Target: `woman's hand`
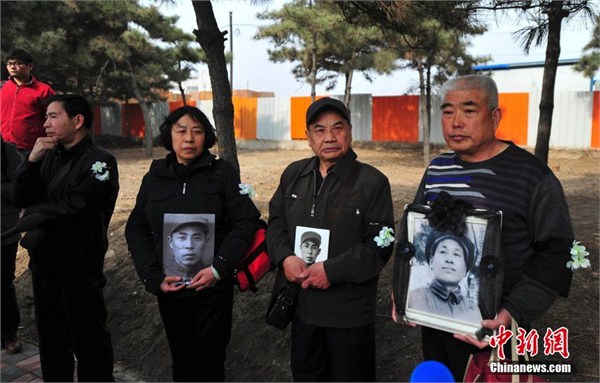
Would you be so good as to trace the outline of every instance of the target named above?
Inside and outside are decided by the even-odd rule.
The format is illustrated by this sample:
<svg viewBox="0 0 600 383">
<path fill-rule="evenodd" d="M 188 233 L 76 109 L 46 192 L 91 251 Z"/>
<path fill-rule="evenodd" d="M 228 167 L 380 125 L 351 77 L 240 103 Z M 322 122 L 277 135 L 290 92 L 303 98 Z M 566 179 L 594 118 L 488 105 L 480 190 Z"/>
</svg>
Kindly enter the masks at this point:
<svg viewBox="0 0 600 383">
<path fill-rule="evenodd" d="M 181 290 L 184 286 L 184 284 L 177 284 L 177 282 L 181 282 L 182 281 L 182 277 L 169 276 L 166 276 L 162 282 L 159 289 L 165 293 L 173 292 Z"/>
<path fill-rule="evenodd" d="M 197 291 L 201 291 L 201 290 L 213 287 L 216 284 L 217 280 L 214 275 L 212 271 L 211 267 L 206 267 L 198 272 L 192 279 L 190 284 L 186 288 L 190 289 L 194 289 Z"/>
</svg>

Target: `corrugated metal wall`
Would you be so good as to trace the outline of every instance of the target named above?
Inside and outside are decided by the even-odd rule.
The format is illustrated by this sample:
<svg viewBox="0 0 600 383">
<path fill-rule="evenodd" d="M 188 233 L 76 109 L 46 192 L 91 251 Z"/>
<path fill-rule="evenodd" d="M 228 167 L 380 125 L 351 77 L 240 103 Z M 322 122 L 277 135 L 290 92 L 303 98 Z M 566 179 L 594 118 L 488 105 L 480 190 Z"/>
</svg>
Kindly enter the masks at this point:
<svg viewBox="0 0 600 383">
<path fill-rule="evenodd" d="M 100 108 L 100 122 L 102 134 L 109 135 L 121 135 L 122 133 L 121 105 L 115 103 L 109 106 L 105 106 Z"/>
<path fill-rule="evenodd" d="M 372 94 L 352 94 L 349 107 L 352 127 L 352 138 L 356 141 L 372 141 Z M 330 96 L 343 102 L 345 96 L 341 95 Z"/>
<path fill-rule="evenodd" d="M 554 104 L 554 108 L 550 141 L 550 147 L 556 147 L 579 148 L 591 148 L 591 142 L 593 98 L 593 94 L 588 92 L 563 92 L 555 94 Z"/>
<path fill-rule="evenodd" d="M 290 114 L 291 122 L 290 126 L 291 136 L 292 139 L 306 139 L 306 112 L 308 108 L 311 103 L 311 97 L 291 97 L 290 100 Z"/>
<path fill-rule="evenodd" d="M 372 97 L 368 94 L 352 95 L 350 107 L 353 130 L 353 139 L 359 141 L 378 141 L 421 142 L 423 135 L 419 112 L 419 96 Z M 273 98 L 250 98 L 234 97 L 234 126 L 236 138 L 248 139 L 277 140 L 305 139 L 306 120 L 305 116 L 311 97 Z M 600 148 L 600 92 L 561 92 L 556 94 L 550 146 L 573 148 Z M 498 137 L 511 140 L 520 145 L 535 146 L 539 113 L 539 95 L 524 93 L 500 93 L 499 102 L 503 115 L 498 132 Z M 139 104 L 124 104 L 100 107 L 95 129 L 98 134 L 128 135 L 143 137 L 145 128 Z M 164 116 L 182 104 L 178 102 L 159 102 L 150 104 L 151 125 L 155 136 Z M 432 127 L 429 141 L 436 144 L 444 144 L 441 128 L 440 98 L 435 96 L 432 100 Z M 190 101 L 203 111 L 214 126 L 213 100 Z M 342 96 L 331 96 L 341 100 Z"/>
<path fill-rule="evenodd" d="M 380 97 L 373 97 L 372 102 L 373 127 L 372 141 L 379 141 L 418 142 L 419 136 L 419 96 L 382 96 Z"/>
<path fill-rule="evenodd" d="M 197 101 L 196 105 L 207 117 L 215 129 L 216 129 L 213 113 L 213 101 L 211 100 L 200 100 L 202 101 Z"/>
<path fill-rule="evenodd" d="M 503 93 L 499 95 L 498 105 L 501 112 L 501 120 L 496 135 L 500 139 L 509 140 L 518 145 L 526 145 L 528 140 L 527 133 L 527 125 L 529 110 L 528 104 L 529 97 L 529 93 Z"/>
<path fill-rule="evenodd" d="M 234 109 L 234 129 L 236 138 L 247 139 L 256 139 L 257 133 L 257 98 L 232 97 Z"/>
<path fill-rule="evenodd" d="M 435 144 L 445 144 L 445 141 L 443 137 L 441 122 L 441 109 L 442 100 L 438 97 L 432 97 L 431 104 L 431 124 L 430 139 L 430 143 Z M 423 142 L 422 135 L 422 130 L 419 135 L 419 142 Z M 420 124 L 421 127 L 421 121 Z"/>
<path fill-rule="evenodd" d="M 272 140 L 291 140 L 290 119 L 291 121 L 290 102 L 288 98 L 259 98 L 257 104 L 257 139 Z"/>
</svg>

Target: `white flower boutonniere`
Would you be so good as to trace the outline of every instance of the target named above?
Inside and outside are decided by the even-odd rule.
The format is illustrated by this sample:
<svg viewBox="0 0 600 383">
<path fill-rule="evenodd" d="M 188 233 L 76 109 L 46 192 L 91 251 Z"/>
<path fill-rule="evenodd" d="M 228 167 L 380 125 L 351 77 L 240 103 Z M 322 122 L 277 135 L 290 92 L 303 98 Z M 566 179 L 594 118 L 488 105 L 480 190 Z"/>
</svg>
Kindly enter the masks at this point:
<svg viewBox="0 0 600 383">
<path fill-rule="evenodd" d="M 386 226 L 384 226 L 380 231 L 378 236 L 374 237 L 374 240 L 379 247 L 384 248 L 389 247 L 395 240 L 394 234 L 394 230 L 393 229 Z"/>
<path fill-rule="evenodd" d="M 240 191 L 238 192 L 242 195 L 247 195 L 251 198 L 254 198 L 257 194 L 255 190 L 250 184 L 246 183 L 240 183 L 239 185 Z"/>
<path fill-rule="evenodd" d="M 588 258 L 589 253 L 590 252 L 586 251 L 586 246 L 580 245 L 580 241 L 574 240 L 570 252 L 571 256 L 571 260 L 567 262 L 566 267 L 575 270 L 581 268 L 585 268 L 590 267 L 590 262 Z"/>
<path fill-rule="evenodd" d="M 102 182 L 109 180 L 110 175 L 108 165 L 104 162 L 96 161 L 91 167 L 92 174 L 93 174 L 95 178 Z"/>
</svg>

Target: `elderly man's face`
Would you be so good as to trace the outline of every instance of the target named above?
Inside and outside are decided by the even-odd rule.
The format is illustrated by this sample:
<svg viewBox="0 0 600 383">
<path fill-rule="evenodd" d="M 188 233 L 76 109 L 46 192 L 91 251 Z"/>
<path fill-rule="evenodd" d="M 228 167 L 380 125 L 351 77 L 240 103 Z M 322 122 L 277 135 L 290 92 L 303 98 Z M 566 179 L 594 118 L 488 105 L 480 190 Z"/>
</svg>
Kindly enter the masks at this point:
<svg viewBox="0 0 600 383">
<path fill-rule="evenodd" d="M 434 277 L 436 279 L 443 284 L 449 287 L 453 287 L 458 286 L 459 282 L 465 277 L 467 270 L 465 260 L 465 256 L 463 248 L 455 239 L 447 238 L 440 241 L 437 246 L 430 262 Z"/>
<path fill-rule="evenodd" d="M 200 264 L 206 246 L 207 238 L 201 228 L 197 226 L 185 226 L 172 233 L 169 237 L 169 245 L 173 252 L 176 262 L 180 265 L 189 268 L 194 268 L 199 262 Z"/>
<path fill-rule="evenodd" d="M 489 158 L 489 154 L 493 152 L 495 140 L 495 131 L 499 124 L 501 113 L 499 109 L 489 110 L 487 97 L 483 89 L 469 89 L 465 90 L 455 90 L 447 93 L 442 105 L 442 127 L 444 138 L 450 148 L 456 152 L 464 161 L 477 162 Z"/>
<path fill-rule="evenodd" d="M 315 154 L 319 157 L 320 161 L 330 166 L 336 163 L 350 149 L 352 140 L 351 125 L 337 113 L 333 111 L 324 111 L 318 115 L 314 122 L 308 126 L 306 133 L 309 145 Z"/>
</svg>

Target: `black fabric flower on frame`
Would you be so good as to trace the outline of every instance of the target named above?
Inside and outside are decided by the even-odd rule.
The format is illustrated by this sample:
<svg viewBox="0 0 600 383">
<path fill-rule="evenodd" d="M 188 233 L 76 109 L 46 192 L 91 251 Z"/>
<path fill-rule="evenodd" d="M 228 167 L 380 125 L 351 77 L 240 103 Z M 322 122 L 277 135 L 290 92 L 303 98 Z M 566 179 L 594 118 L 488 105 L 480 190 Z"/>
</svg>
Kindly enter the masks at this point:
<svg viewBox="0 0 600 383">
<path fill-rule="evenodd" d="M 491 255 L 487 255 L 482 257 L 480 265 L 480 270 L 482 278 L 493 278 L 500 272 L 501 268 L 501 263 L 499 259 Z"/>
<path fill-rule="evenodd" d="M 431 226 L 438 231 L 453 231 L 457 236 L 466 232 L 466 224 L 465 220 L 468 209 L 473 209 L 472 205 L 462 200 L 456 200 L 448 193 L 443 191 L 438 194 L 438 198 L 431 204 L 431 211 L 426 216 Z"/>
<path fill-rule="evenodd" d="M 400 258 L 404 260 L 409 260 L 414 256 L 415 252 L 415 248 L 413 244 L 409 242 L 402 242 L 404 243 L 399 243 L 399 246 L 397 250 L 397 253 Z"/>
</svg>

